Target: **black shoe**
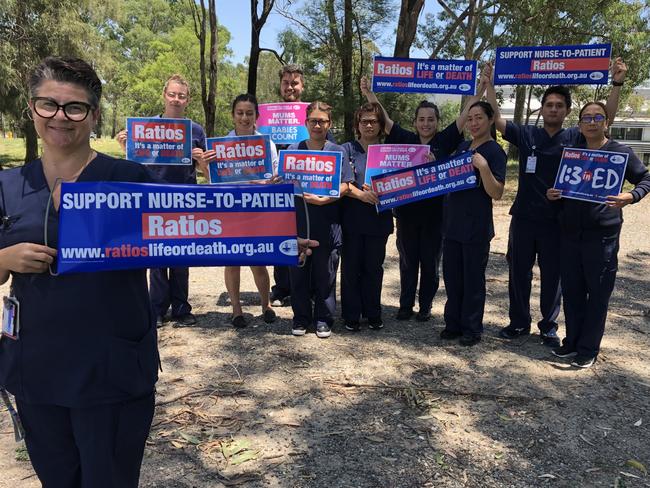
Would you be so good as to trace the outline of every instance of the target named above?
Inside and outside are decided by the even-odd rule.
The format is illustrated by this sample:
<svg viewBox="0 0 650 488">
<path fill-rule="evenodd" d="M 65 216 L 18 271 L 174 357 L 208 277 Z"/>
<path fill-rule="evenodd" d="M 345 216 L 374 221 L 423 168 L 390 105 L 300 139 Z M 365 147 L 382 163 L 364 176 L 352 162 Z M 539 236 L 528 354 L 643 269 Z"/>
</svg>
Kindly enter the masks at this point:
<svg viewBox="0 0 650 488">
<path fill-rule="evenodd" d="M 472 336 L 462 336 L 459 341 L 460 344 L 464 346 L 470 347 L 475 345 L 481 342 L 481 336 L 479 335 L 476 335 Z"/>
<path fill-rule="evenodd" d="M 556 329 L 552 329 L 545 333 L 540 333 L 540 337 L 543 345 L 553 348 L 558 348 L 562 345 L 559 337 L 558 337 Z"/>
<path fill-rule="evenodd" d="M 163 327 L 164 326 L 165 318 L 160 316 L 158 316 L 156 322 L 156 327 L 159 328 Z"/>
<path fill-rule="evenodd" d="M 368 324 L 370 329 L 375 330 L 379 330 L 383 328 L 384 326 L 383 322 L 381 318 L 377 318 L 373 319 L 368 319 Z"/>
<path fill-rule="evenodd" d="M 518 337 L 525 336 L 530 334 L 530 329 L 524 328 L 517 328 L 510 326 L 508 326 L 501 329 L 499 333 L 500 337 L 511 340 Z"/>
<path fill-rule="evenodd" d="M 290 306 L 291 303 L 290 296 L 271 295 L 270 300 L 271 306 L 276 307 L 283 307 Z"/>
<path fill-rule="evenodd" d="M 173 319 L 177 325 L 189 326 L 194 325 L 198 322 L 197 321 L 195 317 L 192 313 L 189 313 L 175 317 L 173 317 Z"/>
<path fill-rule="evenodd" d="M 462 336 L 461 332 L 445 329 L 443 330 L 442 330 L 440 334 L 440 338 L 444 340 L 453 340 L 458 338 Z"/>
<path fill-rule="evenodd" d="M 234 316 L 231 320 L 231 322 L 234 327 L 239 329 L 244 328 L 248 325 L 243 315 L 236 315 L 238 316 Z"/>
<path fill-rule="evenodd" d="M 345 329 L 349 331 L 356 332 L 360 331 L 360 325 L 359 321 L 347 321 L 346 319 L 345 324 Z"/>
<path fill-rule="evenodd" d="M 565 345 L 559 347 L 552 350 L 552 354 L 560 358 L 566 358 L 575 357 L 578 353 L 573 349 Z"/>
<path fill-rule="evenodd" d="M 316 326 L 316 333 L 317 337 L 322 338 L 326 338 L 330 336 L 331 334 L 331 329 L 329 325 L 325 322 L 319 321 Z"/>
<path fill-rule="evenodd" d="M 292 327 L 292 335 L 297 336 L 303 336 L 306 334 L 307 328 L 305 325 L 298 324 L 294 324 Z"/>
<path fill-rule="evenodd" d="M 412 317 L 414 313 L 412 309 L 402 308 L 400 308 L 397 313 L 396 318 L 397 320 L 404 321 L 408 320 Z"/>
<path fill-rule="evenodd" d="M 591 357 L 587 356 L 577 355 L 570 365 L 578 368 L 585 369 L 590 368 L 596 362 L 596 357 Z"/>
<path fill-rule="evenodd" d="M 268 309 L 264 311 L 263 315 L 263 319 L 265 323 L 271 324 L 271 323 L 275 322 L 275 321 L 277 317 L 276 313 L 271 309 Z"/>
<path fill-rule="evenodd" d="M 416 317 L 416 321 L 420 322 L 424 322 L 428 321 L 431 317 L 431 315 L 430 311 L 424 311 L 420 310 L 417 314 Z"/>
</svg>

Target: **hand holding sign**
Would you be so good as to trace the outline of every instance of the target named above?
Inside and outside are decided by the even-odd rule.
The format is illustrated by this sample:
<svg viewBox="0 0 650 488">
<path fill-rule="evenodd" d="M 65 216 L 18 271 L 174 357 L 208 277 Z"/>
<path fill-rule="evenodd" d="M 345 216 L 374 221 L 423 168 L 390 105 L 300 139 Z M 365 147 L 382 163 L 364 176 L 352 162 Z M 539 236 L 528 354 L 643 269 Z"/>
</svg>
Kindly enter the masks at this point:
<svg viewBox="0 0 650 488">
<path fill-rule="evenodd" d="M 617 208 L 622 208 L 628 204 L 633 203 L 634 199 L 632 194 L 628 192 L 625 192 L 618 195 L 614 195 L 608 196 L 606 202 L 605 202 L 607 206 Z"/>
<path fill-rule="evenodd" d="M 626 76 L 627 70 L 627 66 L 623 61 L 621 57 L 617 57 L 614 61 L 612 65 L 611 71 L 612 75 L 612 79 L 614 83 L 623 83 Z"/>
</svg>

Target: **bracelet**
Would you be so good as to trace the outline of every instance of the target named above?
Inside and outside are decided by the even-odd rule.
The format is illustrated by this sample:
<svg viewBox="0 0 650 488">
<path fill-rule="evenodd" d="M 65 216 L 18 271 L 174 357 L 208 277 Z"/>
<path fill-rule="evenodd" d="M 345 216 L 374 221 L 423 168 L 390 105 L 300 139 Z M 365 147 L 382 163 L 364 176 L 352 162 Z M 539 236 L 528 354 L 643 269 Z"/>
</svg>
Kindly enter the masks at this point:
<svg viewBox="0 0 650 488">
<path fill-rule="evenodd" d="M 624 82 L 620 82 L 612 81 L 612 85 L 616 87 L 620 87 L 624 85 Z"/>
</svg>

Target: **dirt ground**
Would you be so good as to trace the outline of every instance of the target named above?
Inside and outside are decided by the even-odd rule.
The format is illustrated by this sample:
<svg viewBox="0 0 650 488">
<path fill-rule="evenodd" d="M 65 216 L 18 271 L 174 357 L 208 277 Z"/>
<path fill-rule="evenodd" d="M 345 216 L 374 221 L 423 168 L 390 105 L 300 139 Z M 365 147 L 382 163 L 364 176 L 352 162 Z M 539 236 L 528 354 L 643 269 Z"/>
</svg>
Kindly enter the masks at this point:
<svg viewBox="0 0 650 488">
<path fill-rule="evenodd" d="M 445 292 L 442 285 L 434 303 L 433 319 L 427 323 L 395 321 L 399 289 L 397 254 L 393 236 L 389 242 L 383 293 L 385 329 L 348 333 L 338 323 L 330 339 L 319 339 L 313 334 L 294 338 L 290 332 L 291 308 L 276 309 L 280 318 L 274 325 L 263 324 L 250 271 L 242 269 L 242 292 L 251 325 L 242 331 L 232 329 L 221 268 L 191 270 L 191 301 L 199 321 L 198 326 L 178 328 L 167 325 L 158 334 L 163 368 L 158 385 L 158 404 L 142 467 L 141 487 L 172 488 L 239 486 L 256 487 L 639 487 L 650 486 L 645 470 L 650 468 L 650 231 L 649 201 L 625 209 L 626 222 L 622 233 L 617 285 L 613 296 L 601 355 L 592 370 L 579 371 L 552 356 L 536 335 L 510 342 L 498 338 L 498 328 L 507 325 L 507 202 L 495 206 L 496 236 L 492 244 L 489 266 L 484 340 L 472 349 L 439 340 Z M 8 414 L 3 409 L 0 413 L 0 457 L 4 459 L 0 487 L 39 487 L 29 462 L 17 460 Z M 538 275 L 534 277 L 533 306 L 537 320 Z"/>
</svg>

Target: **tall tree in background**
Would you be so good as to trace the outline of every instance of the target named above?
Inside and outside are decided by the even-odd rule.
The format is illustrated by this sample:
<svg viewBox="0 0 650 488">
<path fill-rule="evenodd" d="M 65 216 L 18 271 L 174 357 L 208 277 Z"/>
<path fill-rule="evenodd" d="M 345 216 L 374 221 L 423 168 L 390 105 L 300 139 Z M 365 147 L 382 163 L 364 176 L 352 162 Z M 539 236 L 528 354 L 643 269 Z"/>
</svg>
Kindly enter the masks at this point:
<svg viewBox="0 0 650 488">
<path fill-rule="evenodd" d="M 257 87 L 257 73 L 259 62 L 260 54 L 262 50 L 260 47 L 260 37 L 261 31 L 267 20 L 268 16 L 273 8 L 275 0 L 263 0 L 262 10 L 261 14 L 258 14 L 258 0 L 251 0 L 251 43 L 249 59 L 248 76 L 248 93 L 256 95 Z"/>
<path fill-rule="evenodd" d="M 401 0 L 401 4 L 399 17 L 397 27 L 396 37 L 393 56 L 406 58 L 410 57 L 410 49 L 415 39 L 420 14 L 425 4 L 425 0 Z"/>
</svg>

